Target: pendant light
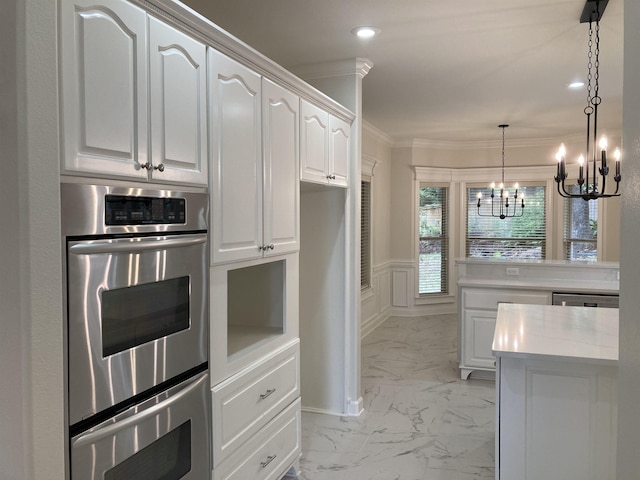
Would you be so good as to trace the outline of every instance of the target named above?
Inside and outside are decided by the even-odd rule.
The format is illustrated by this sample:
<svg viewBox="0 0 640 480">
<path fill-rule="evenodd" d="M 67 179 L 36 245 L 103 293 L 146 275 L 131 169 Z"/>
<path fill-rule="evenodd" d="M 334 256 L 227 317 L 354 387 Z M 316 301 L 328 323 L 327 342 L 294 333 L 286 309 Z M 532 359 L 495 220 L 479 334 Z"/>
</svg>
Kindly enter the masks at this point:
<svg viewBox="0 0 640 480">
<path fill-rule="evenodd" d="M 586 156 L 580 155 L 577 161 L 579 166 L 579 176 L 577 182 L 579 193 L 570 193 L 564 185 L 568 175 L 566 168 L 566 149 L 562 143 L 556 155 L 557 163 L 557 173 L 554 178 L 557 184 L 558 193 L 564 198 L 581 198 L 586 201 L 619 196 L 619 188 L 621 179 L 620 162 L 620 150 L 616 148 L 614 153 L 615 167 L 615 173 L 613 179 L 616 185 L 614 193 L 606 193 L 606 180 L 610 169 L 607 163 L 607 139 L 603 134 L 598 144 L 600 151 L 600 160 L 596 149 L 598 122 L 598 106 L 602 103 L 599 94 L 599 82 L 600 20 L 609 0 L 587 0 L 580 19 L 581 23 L 589 23 L 587 94 L 587 102 L 584 112 L 587 117 Z"/>
<path fill-rule="evenodd" d="M 487 208 L 483 208 L 482 199 L 482 191 L 477 194 L 477 211 L 479 216 L 490 216 L 502 219 L 524 216 L 523 215 L 525 205 L 523 192 L 518 197 L 518 191 L 519 187 L 517 183 L 513 186 L 514 190 L 513 197 L 511 201 L 509 197 L 510 193 L 504 184 L 505 154 L 505 129 L 510 126 L 507 124 L 502 124 L 498 127 L 502 129 L 502 169 L 501 182 L 497 188 L 500 192 L 496 194 L 496 187 L 495 182 L 491 184 L 490 200 L 485 204 Z M 488 204 L 490 203 L 491 207 L 489 212 Z"/>
</svg>

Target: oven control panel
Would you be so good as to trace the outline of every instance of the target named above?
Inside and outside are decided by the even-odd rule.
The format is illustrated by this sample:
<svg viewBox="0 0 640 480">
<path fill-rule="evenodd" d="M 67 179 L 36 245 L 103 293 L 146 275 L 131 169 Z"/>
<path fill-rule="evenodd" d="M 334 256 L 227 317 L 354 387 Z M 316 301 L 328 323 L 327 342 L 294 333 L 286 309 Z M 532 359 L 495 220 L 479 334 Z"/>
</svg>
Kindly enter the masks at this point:
<svg viewBox="0 0 640 480">
<path fill-rule="evenodd" d="M 105 195 L 105 225 L 109 226 L 126 225 L 171 224 L 184 224 L 186 217 L 186 202 L 184 198 L 111 195 Z"/>
</svg>

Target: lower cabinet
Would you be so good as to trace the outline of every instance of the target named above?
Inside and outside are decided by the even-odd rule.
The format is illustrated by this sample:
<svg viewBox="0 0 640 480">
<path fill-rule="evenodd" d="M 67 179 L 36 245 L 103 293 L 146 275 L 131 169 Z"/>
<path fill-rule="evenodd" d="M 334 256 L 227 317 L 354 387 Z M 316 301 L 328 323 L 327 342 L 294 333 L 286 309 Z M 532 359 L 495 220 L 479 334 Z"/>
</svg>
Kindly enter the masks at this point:
<svg viewBox="0 0 640 480">
<path fill-rule="evenodd" d="M 300 439 L 301 419 L 300 400 L 298 399 L 283 411 L 256 435 L 249 440 L 246 444 L 213 470 L 213 480 L 278 480 L 282 478 L 296 461 L 299 456 L 301 449 Z"/>
<path fill-rule="evenodd" d="M 544 358 L 520 358 L 502 357 L 498 358 L 496 420 L 496 479 L 505 480 L 614 480 L 616 476 L 617 394 L 617 367 L 577 361 L 569 358 L 554 357 Z"/>
<path fill-rule="evenodd" d="M 461 379 L 466 379 L 473 371 L 495 372 L 495 358 L 492 352 L 492 346 L 499 303 L 535 304 L 546 305 L 551 304 L 551 293 L 546 291 L 461 287 L 459 292 L 461 300 L 459 315 L 460 327 L 459 336 L 460 342 L 459 363 Z"/>
<path fill-rule="evenodd" d="M 289 344 L 218 384 L 212 388 L 213 427 L 212 432 L 213 458 L 213 479 L 280 479 L 296 461 L 300 453 L 300 403 L 299 340 L 297 339 Z"/>
</svg>

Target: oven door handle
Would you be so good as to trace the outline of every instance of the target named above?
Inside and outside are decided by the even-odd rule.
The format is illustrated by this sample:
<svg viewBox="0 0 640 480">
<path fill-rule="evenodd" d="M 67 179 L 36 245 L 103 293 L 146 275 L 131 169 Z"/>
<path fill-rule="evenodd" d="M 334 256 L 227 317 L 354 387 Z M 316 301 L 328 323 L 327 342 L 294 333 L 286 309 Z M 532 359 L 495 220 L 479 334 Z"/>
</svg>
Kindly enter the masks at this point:
<svg viewBox="0 0 640 480">
<path fill-rule="evenodd" d="M 72 447 L 77 448 L 93 444 L 102 439 L 113 436 L 118 432 L 143 421 L 170 407 L 197 389 L 208 379 L 208 374 L 205 372 L 191 380 L 191 383 L 165 400 L 129 417 L 126 418 L 77 436 L 72 442 Z"/>
<path fill-rule="evenodd" d="M 108 253 L 133 253 L 142 251 L 157 250 L 161 250 L 169 248 L 187 247 L 199 244 L 206 243 L 207 238 L 206 234 L 198 234 L 194 235 L 182 235 L 174 237 L 154 237 L 144 238 L 138 241 L 133 242 L 129 239 L 117 240 L 97 240 L 90 243 L 81 243 L 75 244 L 69 247 L 69 252 L 78 255 L 84 255 Z"/>
</svg>

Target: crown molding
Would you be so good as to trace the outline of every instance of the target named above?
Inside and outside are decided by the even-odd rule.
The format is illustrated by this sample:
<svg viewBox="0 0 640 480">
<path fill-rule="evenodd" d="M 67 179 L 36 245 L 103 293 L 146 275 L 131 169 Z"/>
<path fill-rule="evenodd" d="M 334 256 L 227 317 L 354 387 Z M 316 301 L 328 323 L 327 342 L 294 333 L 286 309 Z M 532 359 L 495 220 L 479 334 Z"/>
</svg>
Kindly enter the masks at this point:
<svg viewBox="0 0 640 480">
<path fill-rule="evenodd" d="M 464 142 L 446 141 L 423 139 L 407 138 L 394 141 L 392 148 L 419 148 L 445 150 L 473 150 L 495 148 L 500 148 L 503 142 L 499 139 L 491 140 L 469 141 Z M 508 139 L 506 142 L 506 148 L 530 148 L 556 146 L 562 143 L 578 143 L 586 141 L 584 133 L 576 133 L 560 137 L 554 137 L 523 139 Z M 621 132 L 613 130 L 608 132 L 608 136 L 621 137 Z"/>
<path fill-rule="evenodd" d="M 332 78 L 342 76 L 349 76 L 356 75 L 363 79 L 374 65 L 370 60 L 363 58 L 357 57 L 351 59 L 313 64 L 302 65 L 290 67 L 291 72 L 306 80 L 310 80 L 326 78 Z"/>
<path fill-rule="evenodd" d="M 364 120 L 362 124 L 362 129 L 363 133 L 375 138 L 380 141 L 386 145 L 390 147 L 394 147 L 394 142 L 392 138 L 381 130 L 369 123 Z"/>
<path fill-rule="evenodd" d="M 368 176 L 373 177 L 375 174 L 375 170 L 378 163 L 378 160 L 371 156 L 367 155 L 362 155 L 361 164 L 361 173 Z"/>
<path fill-rule="evenodd" d="M 354 113 L 308 83 L 228 32 L 218 26 L 208 19 L 189 7 L 176 0 L 130 0 L 135 4 L 161 18 L 168 23 L 185 32 L 208 46 L 213 48 L 230 57 L 265 77 L 270 79 L 299 96 L 323 108 L 338 117 L 351 123 L 355 118 Z"/>
</svg>

